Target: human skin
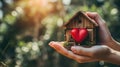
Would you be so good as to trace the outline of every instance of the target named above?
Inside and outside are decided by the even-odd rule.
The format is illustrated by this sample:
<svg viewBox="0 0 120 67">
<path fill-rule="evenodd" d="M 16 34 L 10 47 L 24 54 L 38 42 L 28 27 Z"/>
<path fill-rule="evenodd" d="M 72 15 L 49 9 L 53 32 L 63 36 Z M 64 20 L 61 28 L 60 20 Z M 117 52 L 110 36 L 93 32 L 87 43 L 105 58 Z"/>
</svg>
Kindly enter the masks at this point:
<svg viewBox="0 0 120 67">
<path fill-rule="evenodd" d="M 96 45 L 88 48 L 88 47 L 77 46 L 73 46 L 72 45 L 71 50 L 72 51 L 68 50 L 61 45 L 65 42 L 55 42 L 53 41 L 48 44 L 53 48 L 59 53 L 67 57 L 76 61 L 80 63 L 92 62 L 97 61 L 102 61 L 100 60 L 107 62 L 115 64 L 120 65 L 120 43 L 114 40 L 111 35 L 107 26 L 106 25 L 105 21 L 101 18 L 99 14 L 95 12 L 86 12 L 85 14 L 89 17 L 99 25 L 99 40 L 101 40 L 97 43 L 100 45 Z"/>
</svg>

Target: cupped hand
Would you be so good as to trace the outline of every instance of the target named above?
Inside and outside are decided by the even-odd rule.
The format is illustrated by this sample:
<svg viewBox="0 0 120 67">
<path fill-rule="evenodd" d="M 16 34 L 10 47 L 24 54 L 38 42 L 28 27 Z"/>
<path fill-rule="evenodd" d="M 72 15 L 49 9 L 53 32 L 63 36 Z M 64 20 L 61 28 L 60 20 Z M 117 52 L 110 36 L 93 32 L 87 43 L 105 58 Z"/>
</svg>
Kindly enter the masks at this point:
<svg viewBox="0 0 120 67">
<path fill-rule="evenodd" d="M 83 47 L 79 46 L 73 46 L 71 47 L 71 51 L 70 51 L 63 47 L 63 43 L 65 42 L 53 42 L 53 41 L 48 44 L 53 48 L 59 53 L 63 55 L 76 61 L 80 63 L 90 62 L 104 60 L 111 54 L 111 52 L 107 46 L 95 46 L 88 48 Z"/>
</svg>

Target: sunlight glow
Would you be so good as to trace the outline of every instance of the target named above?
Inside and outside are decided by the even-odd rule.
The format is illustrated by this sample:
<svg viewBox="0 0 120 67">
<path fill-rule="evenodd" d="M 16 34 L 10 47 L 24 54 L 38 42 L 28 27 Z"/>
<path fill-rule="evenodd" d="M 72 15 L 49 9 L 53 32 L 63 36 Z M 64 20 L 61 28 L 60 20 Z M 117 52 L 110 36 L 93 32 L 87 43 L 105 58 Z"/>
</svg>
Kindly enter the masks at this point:
<svg viewBox="0 0 120 67">
<path fill-rule="evenodd" d="M 63 24 L 63 19 L 61 18 L 60 17 L 57 21 L 57 24 L 60 28 Z"/>
<path fill-rule="evenodd" d="M 38 45 L 35 41 L 32 46 L 32 50 L 36 51 L 40 50 L 39 49 Z"/>
<path fill-rule="evenodd" d="M 18 15 L 16 11 L 12 11 L 12 13 L 10 13 L 14 16 L 17 16 Z"/>
<path fill-rule="evenodd" d="M 72 0 L 62 0 L 64 5 L 70 5 L 71 1 Z"/>
<path fill-rule="evenodd" d="M 16 7 L 16 11 L 21 14 L 23 14 L 23 9 L 20 7 Z"/>
<path fill-rule="evenodd" d="M 111 11 L 111 14 L 114 15 L 118 13 L 118 10 L 115 8 L 114 7 Z"/>
<path fill-rule="evenodd" d="M 29 51 L 28 47 L 22 47 L 22 49 L 24 52 L 28 52 Z"/>
</svg>

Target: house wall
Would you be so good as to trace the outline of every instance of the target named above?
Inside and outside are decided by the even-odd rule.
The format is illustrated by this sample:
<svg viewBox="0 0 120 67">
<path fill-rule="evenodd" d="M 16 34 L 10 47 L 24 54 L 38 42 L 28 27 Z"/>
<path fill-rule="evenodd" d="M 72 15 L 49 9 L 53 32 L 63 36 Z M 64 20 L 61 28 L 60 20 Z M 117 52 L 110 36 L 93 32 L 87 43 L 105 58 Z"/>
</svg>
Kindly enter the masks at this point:
<svg viewBox="0 0 120 67">
<path fill-rule="evenodd" d="M 66 34 L 65 32 L 65 40 L 69 42 L 74 42 L 74 40 L 71 35 L 70 32 L 72 30 L 65 30 Z"/>
<path fill-rule="evenodd" d="M 96 29 L 94 28 L 92 29 L 88 29 L 89 36 L 89 40 L 91 44 L 96 44 Z"/>
<path fill-rule="evenodd" d="M 95 27 L 93 23 L 85 17 L 83 17 L 83 20 L 82 18 L 84 28 L 93 29 Z"/>
<path fill-rule="evenodd" d="M 91 45 L 96 44 L 96 35 L 95 37 L 96 33 L 95 32 L 95 28 L 93 29 L 87 29 L 88 31 L 88 36 L 87 37 L 82 44 L 85 45 Z M 69 29 L 64 32 L 66 32 L 65 35 L 65 41 L 71 42 L 75 42 L 70 33 L 71 30 Z"/>
<path fill-rule="evenodd" d="M 74 41 L 70 33 L 70 32 L 72 29 L 73 28 L 87 28 L 88 32 L 88 37 L 83 41 L 85 42 L 80 43 L 84 45 L 85 44 L 89 44 L 87 45 L 94 44 L 95 44 L 96 40 L 96 29 L 94 28 L 96 28 L 92 22 L 85 17 L 83 15 L 82 18 L 80 14 L 77 18 L 76 16 L 75 19 L 70 22 L 66 27 L 66 29 L 65 33 L 66 31 L 65 36 L 65 40 L 69 42 L 74 42 Z"/>
</svg>

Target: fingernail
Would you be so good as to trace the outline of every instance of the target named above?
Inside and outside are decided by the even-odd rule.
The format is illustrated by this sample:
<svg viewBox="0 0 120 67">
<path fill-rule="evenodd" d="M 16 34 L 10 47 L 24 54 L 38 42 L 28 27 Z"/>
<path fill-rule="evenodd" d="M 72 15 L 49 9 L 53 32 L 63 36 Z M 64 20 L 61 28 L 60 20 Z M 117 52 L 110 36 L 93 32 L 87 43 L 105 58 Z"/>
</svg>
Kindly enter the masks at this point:
<svg viewBox="0 0 120 67">
<path fill-rule="evenodd" d="M 74 50 L 76 49 L 75 46 L 72 46 L 71 49 Z"/>
<path fill-rule="evenodd" d="M 54 41 L 52 41 L 48 44 L 51 46 L 53 45 Z"/>
<path fill-rule="evenodd" d="M 76 52 L 76 47 L 74 46 L 72 46 L 71 49 L 75 54 Z"/>
</svg>

